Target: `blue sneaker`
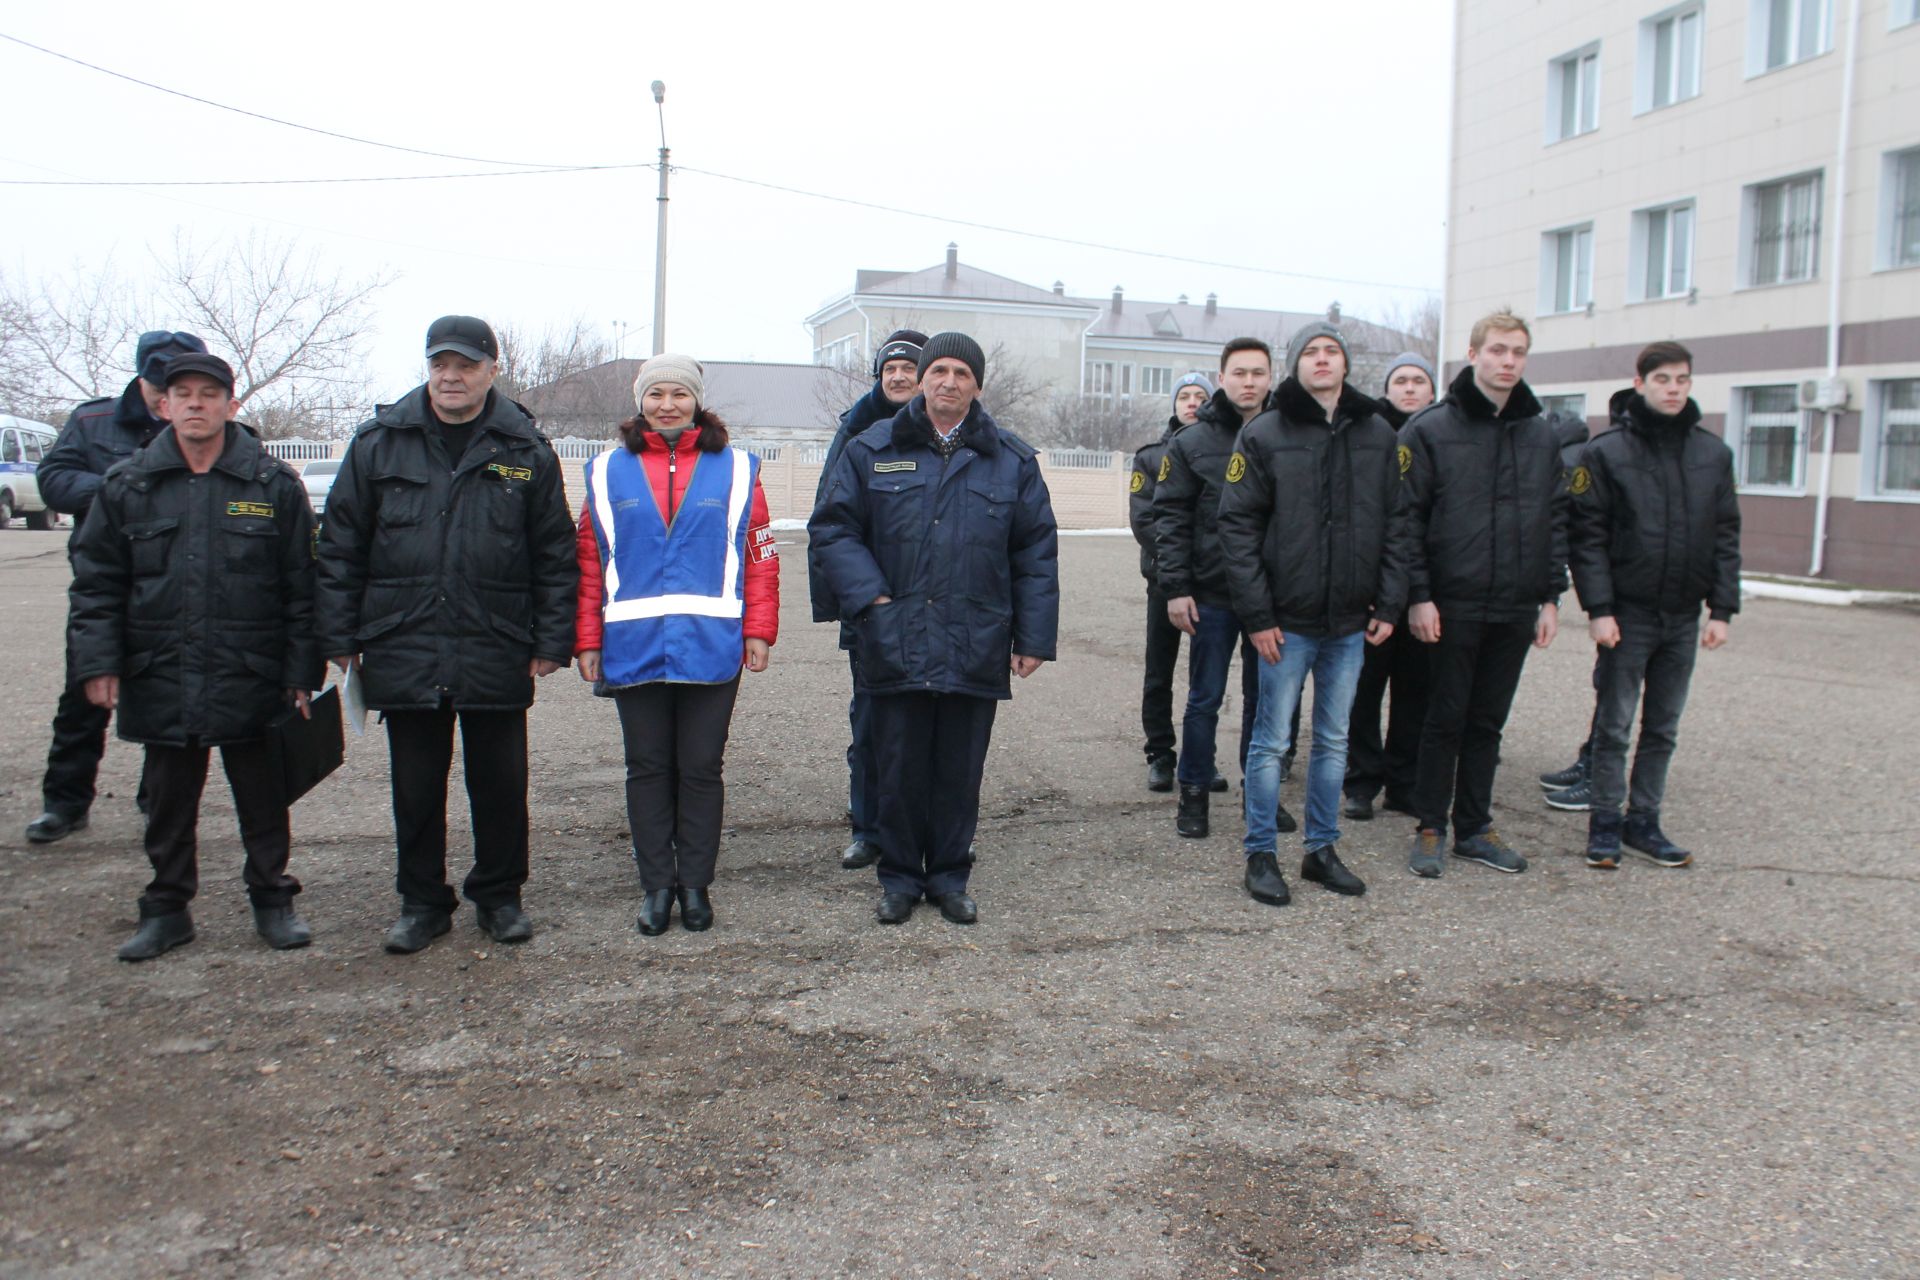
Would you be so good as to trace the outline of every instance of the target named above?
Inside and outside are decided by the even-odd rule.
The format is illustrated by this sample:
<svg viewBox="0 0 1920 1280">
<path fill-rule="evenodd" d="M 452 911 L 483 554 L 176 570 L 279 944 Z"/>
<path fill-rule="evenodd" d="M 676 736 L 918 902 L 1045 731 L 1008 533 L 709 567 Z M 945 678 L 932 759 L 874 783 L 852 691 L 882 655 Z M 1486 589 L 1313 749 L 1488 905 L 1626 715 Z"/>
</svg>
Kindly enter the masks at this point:
<svg viewBox="0 0 1920 1280">
<path fill-rule="evenodd" d="M 1494 831 L 1490 829 L 1486 832 L 1456 840 L 1452 850 L 1455 857 L 1478 862 L 1503 872 L 1517 874 L 1525 871 L 1528 865 L 1527 860 L 1512 848 Z"/>
</svg>

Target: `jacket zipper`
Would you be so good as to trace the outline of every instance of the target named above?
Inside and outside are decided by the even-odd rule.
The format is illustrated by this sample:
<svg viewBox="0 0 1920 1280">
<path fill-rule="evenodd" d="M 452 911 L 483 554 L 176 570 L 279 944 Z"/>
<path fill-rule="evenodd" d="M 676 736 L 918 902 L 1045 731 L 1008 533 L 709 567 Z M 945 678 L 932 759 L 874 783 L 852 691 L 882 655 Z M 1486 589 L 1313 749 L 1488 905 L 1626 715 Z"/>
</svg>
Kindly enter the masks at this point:
<svg viewBox="0 0 1920 1280">
<path fill-rule="evenodd" d="M 666 521 L 670 528 L 674 519 L 675 511 L 675 482 L 677 471 L 677 441 L 669 443 L 667 504 Z"/>
</svg>

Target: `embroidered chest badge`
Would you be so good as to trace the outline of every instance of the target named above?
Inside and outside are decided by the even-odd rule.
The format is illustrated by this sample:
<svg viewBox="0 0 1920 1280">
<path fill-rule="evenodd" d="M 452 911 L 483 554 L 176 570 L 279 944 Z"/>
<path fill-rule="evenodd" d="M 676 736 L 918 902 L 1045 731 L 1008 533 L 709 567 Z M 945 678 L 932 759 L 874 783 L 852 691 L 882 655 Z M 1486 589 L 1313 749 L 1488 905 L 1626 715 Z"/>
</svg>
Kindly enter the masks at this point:
<svg viewBox="0 0 1920 1280">
<path fill-rule="evenodd" d="M 532 480 L 533 474 L 532 469 L 521 467 L 509 467 L 499 463 L 489 463 L 485 468 L 486 472 L 494 474 L 506 480 L 528 482 Z"/>
<path fill-rule="evenodd" d="M 875 462 L 873 466 L 874 473 L 881 474 L 900 472 L 912 472 L 917 471 L 917 460 L 903 460 L 901 461 Z"/>
<path fill-rule="evenodd" d="M 233 517 L 245 517 L 274 518 L 274 508 L 270 504 L 246 501 L 233 501 L 226 504 L 226 515 Z"/>
</svg>

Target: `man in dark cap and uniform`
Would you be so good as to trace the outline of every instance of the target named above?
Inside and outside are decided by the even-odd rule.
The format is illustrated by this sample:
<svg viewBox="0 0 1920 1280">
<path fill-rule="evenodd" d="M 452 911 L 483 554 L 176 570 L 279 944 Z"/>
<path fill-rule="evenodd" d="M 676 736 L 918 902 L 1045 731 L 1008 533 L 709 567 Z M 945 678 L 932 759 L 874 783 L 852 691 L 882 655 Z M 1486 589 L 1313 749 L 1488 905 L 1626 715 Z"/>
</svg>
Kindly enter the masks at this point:
<svg viewBox="0 0 1920 1280">
<path fill-rule="evenodd" d="M 76 540 L 105 472 L 153 440 L 167 425 L 160 415 L 167 359 L 176 354 L 206 352 L 205 343 L 192 333 L 153 331 L 141 334 L 136 347 L 135 375 L 118 398 L 102 397 L 77 406 L 36 472 L 37 486 L 50 509 L 72 515 Z M 26 838 L 33 843 L 50 843 L 87 826 L 111 712 L 93 705 L 70 675 L 57 704 L 42 791 L 44 811 L 26 826 Z"/>
<path fill-rule="evenodd" d="M 978 911 L 968 889 L 983 767 L 998 701 L 1011 697 L 1009 671 L 1025 679 L 1055 655 L 1059 600 L 1056 523 L 1034 449 L 995 423 L 978 401 L 985 378 L 985 353 L 968 335 L 950 332 L 930 337 L 919 355 L 920 391 L 897 415 L 847 442 L 809 523 L 810 555 L 831 594 L 839 617 L 855 625 L 860 685 L 871 698 L 873 743 L 878 766 L 881 900 L 875 915 L 882 924 L 902 924 L 924 896 L 953 924 L 973 924 Z"/>
<path fill-rule="evenodd" d="M 446 797 L 456 721 L 461 734 L 476 861 L 462 888 L 482 929 L 498 942 L 523 942 L 533 931 L 520 900 L 529 865 L 527 718 L 536 679 L 570 664 L 579 568 L 558 457 L 527 412 L 494 388 L 499 347 L 490 326 L 476 317 L 447 315 L 428 328 L 428 381 L 357 429 L 330 493 L 319 549 L 318 629 L 322 651 L 343 669 L 355 667 L 369 707 L 386 712 L 402 913 L 385 937 L 389 952 L 414 953 L 448 930 L 457 901 L 446 880 Z"/>
<path fill-rule="evenodd" d="M 196 823 L 212 747 L 218 746 L 233 795 L 246 857 L 244 875 L 258 933 L 276 950 L 306 946 L 312 935 L 291 904 L 301 885 L 287 873 L 290 848 L 288 804 L 277 758 L 261 741 L 290 703 L 306 714 L 308 691 L 322 683 L 325 668 L 312 636 L 313 520 L 305 490 L 291 467 L 269 455 L 250 429 L 233 420 L 233 371 L 215 356 L 182 352 L 167 362 L 161 413 L 172 425 L 106 476 L 72 548 L 70 647 L 75 678 L 102 713 L 118 709 L 120 737 L 146 744 L 145 774 L 150 799 L 145 841 L 154 876 L 140 900 L 140 928 L 117 952 L 124 961 L 148 960 L 195 938 L 188 906 L 198 888 Z"/>
<path fill-rule="evenodd" d="M 825 493 L 827 482 L 847 442 L 881 420 L 889 420 L 912 399 L 919 382 L 918 359 L 927 337 L 916 330 L 903 329 L 893 332 L 873 355 L 874 386 L 840 416 L 838 428 L 827 452 L 816 492 L 816 506 Z M 843 622 L 840 627 L 839 647 L 848 654 L 854 687 L 849 708 L 851 742 L 847 751 L 851 840 L 841 856 L 841 866 L 851 871 L 873 865 L 879 859 L 876 767 L 871 744 L 871 705 L 860 684 L 853 626 Z M 818 570 L 810 567 L 810 590 L 814 622 L 835 621 L 838 616 L 831 594 Z"/>
</svg>

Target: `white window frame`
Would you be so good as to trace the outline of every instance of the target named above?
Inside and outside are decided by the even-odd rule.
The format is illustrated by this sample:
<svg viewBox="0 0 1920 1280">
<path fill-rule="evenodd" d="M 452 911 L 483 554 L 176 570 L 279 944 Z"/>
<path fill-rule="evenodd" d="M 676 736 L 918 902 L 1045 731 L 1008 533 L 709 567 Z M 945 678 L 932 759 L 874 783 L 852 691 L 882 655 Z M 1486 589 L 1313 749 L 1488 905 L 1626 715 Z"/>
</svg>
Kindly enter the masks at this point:
<svg viewBox="0 0 1920 1280">
<path fill-rule="evenodd" d="M 1864 500 L 1920 505 L 1920 488 L 1888 490 L 1885 486 L 1885 443 L 1888 418 L 1893 411 L 1890 402 L 1898 385 L 1912 385 L 1916 399 L 1916 406 L 1920 406 L 1920 375 L 1910 377 L 1872 380 L 1868 385 L 1867 412 L 1863 415 L 1860 457 L 1861 473 L 1859 497 Z M 1898 411 L 1904 415 L 1913 415 L 1915 421 L 1898 425 L 1920 425 L 1920 407 Z"/>
<path fill-rule="evenodd" d="M 1824 194 L 1824 170 L 1813 170 L 1749 185 L 1743 188 L 1738 269 L 1739 288 L 1765 288 L 1815 282 L 1821 275 L 1821 241 Z M 1811 183 L 1811 197 L 1807 204 L 1812 221 L 1806 274 L 1762 280 L 1759 275 L 1773 251 L 1771 245 L 1764 251 L 1758 240 L 1763 202 L 1768 199 L 1767 193 L 1776 188 L 1782 189 L 1784 199 L 1790 199 L 1791 187 L 1804 183 Z M 1783 237 L 1779 249 L 1783 274 L 1791 251 L 1790 242 Z"/>
<path fill-rule="evenodd" d="M 1545 142 L 1549 145 L 1596 132 L 1599 126 L 1600 80 L 1600 41 L 1595 41 L 1549 61 L 1546 101 Z M 1571 132 L 1566 127 L 1566 108 L 1570 80 L 1573 97 L 1573 118 Z"/>
<path fill-rule="evenodd" d="M 1920 265 L 1920 231 L 1916 231 L 1905 258 L 1899 257 L 1904 203 L 1906 217 L 1920 220 L 1920 145 L 1883 153 L 1879 226 L 1876 238 L 1876 270 L 1909 269 Z M 1900 171 L 1905 164 L 1910 170 L 1903 183 Z"/>
<path fill-rule="evenodd" d="M 1749 0 L 1747 76 L 1752 78 L 1797 65 L 1831 51 L 1833 42 L 1833 0 Z M 1776 8 L 1784 12 L 1787 31 L 1782 61 L 1770 61 L 1775 43 L 1773 22 Z"/>
<path fill-rule="evenodd" d="M 1733 454 L 1737 490 L 1742 493 L 1781 496 L 1804 496 L 1810 431 L 1807 413 L 1797 408 L 1798 383 L 1766 383 L 1734 386 L 1729 406 L 1727 442 Z M 1747 436 L 1752 414 L 1748 399 L 1753 392 L 1783 390 L 1795 401 L 1794 418 L 1793 473 L 1787 483 L 1754 483 L 1746 480 Z"/>
<path fill-rule="evenodd" d="M 814 362 L 817 366 L 837 368 L 854 368 L 850 361 L 858 349 L 858 335 L 848 334 L 815 347 Z"/>
<path fill-rule="evenodd" d="M 1889 7 L 1889 30 L 1895 30 L 1920 21 L 1920 0 L 1891 0 Z"/>
<path fill-rule="evenodd" d="M 1141 365 L 1139 372 L 1139 381 L 1140 393 L 1143 397 L 1152 396 L 1171 396 L 1174 379 L 1174 370 L 1172 366 Z"/>
<path fill-rule="evenodd" d="M 1629 242 L 1629 272 L 1627 286 L 1627 301 L 1637 303 L 1684 299 L 1693 295 L 1695 284 L 1693 267 L 1698 238 L 1698 213 L 1696 200 L 1689 198 L 1635 210 L 1632 215 Z M 1661 256 L 1660 289 L 1657 293 L 1648 288 L 1654 252 Z M 1676 263 L 1676 247 L 1683 238 L 1675 235 L 1675 227 L 1684 218 L 1684 262 Z M 1677 265 L 1683 277 L 1676 289 L 1674 280 Z"/>
<path fill-rule="evenodd" d="M 1635 115 L 1683 104 L 1700 96 L 1703 90 L 1705 25 L 1704 0 L 1690 0 L 1642 19 L 1638 29 L 1638 53 L 1635 76 Z M 1660 83 L 1658 63 L 1660 27 L 1671 23 L 1674 47 L 1666 86 Z M 1682 41 L 1690 20 L 1693 42 L 1690 59 L 1683 56 Z M 1666 101 L 1659 101 L 1664 88 L 1670 95 Z"/>
<path fill-rule="evenodd" d="M 1543 233 L 1541 238 L 1539 294 L 1537 311 L 1541 316 L 1576 314 L 1588 311 L 1593 306 L 1593 223 L 1589 221 L 1553 229 Z M 1563 247 L 1573 255 L 1568 271 L 1566 306 L 1561 305 Z M 1584 272 L 1580 258 L 1583 248 L 1585 256 Z M 1583 281 L 1585 296 L 1581 296 Z"/>
<path fill-rule="evenodd" d="M 1112 398 L 1117 381 L 1116 361 L 1089 360 L 1085 368 L 1085 395 L 1103 398 Z"/>
</svg>

